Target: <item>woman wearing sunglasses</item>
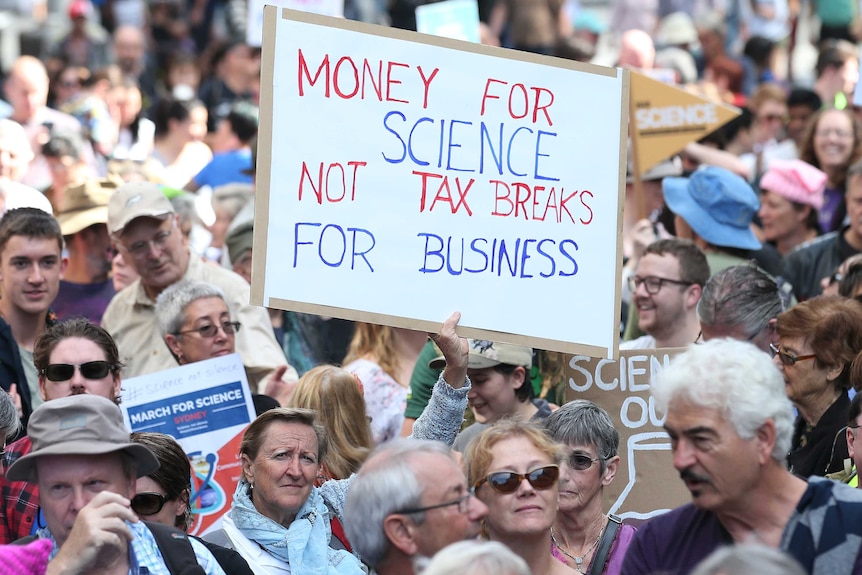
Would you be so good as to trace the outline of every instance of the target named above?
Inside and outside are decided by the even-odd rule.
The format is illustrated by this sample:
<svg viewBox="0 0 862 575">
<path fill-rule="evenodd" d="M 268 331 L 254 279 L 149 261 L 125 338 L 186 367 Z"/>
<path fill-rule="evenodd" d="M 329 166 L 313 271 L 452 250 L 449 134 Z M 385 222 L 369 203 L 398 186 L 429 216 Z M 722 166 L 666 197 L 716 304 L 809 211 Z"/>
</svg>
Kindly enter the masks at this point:
<svg viewBox="0 0 862 575">
<path fill-rule="evenodd" d="M 854 300 L 836 296 L 807 300 L 778 316 L 776 324 L 779 344 L 770 346 L 774 362 L 784 375 L 786 393 L 798 411 L 788 461 L 790 470 L 801 477 L 818 476 L 844 471 L 844 460 L 849 458 L 845 432 L 850 401 L 848 393 L 850 365 L 862 348 L 862 304 Z"/>
<path fill-rule="evenodd" d="M 557 514 L 559 492 L 558 480 L 564 455 L 563 447 L 554 442 L 539 428 L 531 424 L 507 420 L 502 420 L 483 430 L 468 446 L 464 454 L 469 483 L 475 487 L 475 495 L 488 507 L 489 513 L 485 520 L 485 533 L 488 539 L 505 544 L 524 560 L 535 575 L 571 575 L 576 573 L 562 562 L 554 559 L 551 553 L 551 529 Z"/>
<path fill-rule="evenodd" d="M 161 465 L 154 473 L 137 479 L 136 494 L 131 501 L 131 508 L 141 519 L 174 527 L 187 532 L 194 523 L 189 501 L 191 492 L 191 470 L 188 458 L 182 447 L 170 436 L 161 433 L 135 432 L 130 435 L 131 441 L 145 446 L 155 455 Z M 209 548 L 227 575 L 252 575 L 252 572 L 243 558 L 235 551 L 197 539 Z"/>
<path fill-rule="evenodd" d="M 632 526 L 620 524 L 619 518 L 605 514 L 603 510 L 603 489 L 614 481 L 620 459 L 618 455 L 619 435 L 606 411 L 592 402 L 584 400 L 576 400 L 563 405 L 545 420 L 545 427 L 553 439 L 565 446 L 568 455 L 561 467 L 559 508 L 554 526 L 551 532 L 553 556 L 582 574 L 592 573 L 595 563 L 601 568 L 594 572 L 606 575 L 616 575 L 620 573 L 623 558 L 636 530 Z"/>
</svg>

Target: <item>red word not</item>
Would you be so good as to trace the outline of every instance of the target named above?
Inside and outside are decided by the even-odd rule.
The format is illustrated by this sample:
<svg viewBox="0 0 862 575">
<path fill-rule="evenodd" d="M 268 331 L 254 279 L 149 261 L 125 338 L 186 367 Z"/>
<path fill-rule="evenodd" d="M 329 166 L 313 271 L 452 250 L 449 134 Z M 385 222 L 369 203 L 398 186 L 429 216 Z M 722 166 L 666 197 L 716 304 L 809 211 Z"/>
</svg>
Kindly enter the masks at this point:
<svg viewBox="0 0 862 575">
<path fill-rule="evenodd" d="M 298 193 L 298 199 L 302 201 L 304 188 L 306 180 L 319 205 L 323 203 L 324 194 L 327 202 L 337 203 L 343 200 L 347 194 L 349 177 L 350 201 L 355 201 L 357 171 L 359 167 L 366 166 L 368 162 L 354 161 L 348 161 L 347 166 L 353 168 L 352 175 L 338 162 L 328 164 L 324 175 L 324 162 L 320 162 L 317 176 L 316 185 L 305 161 L 303 161 Z M 331 194 L 331 189 L 335 187 L 335 193 L 340 195 Z M 331 178 L 334 182 L 331 186 Z"/>
<path fill-rule="evenodd" d="M 466 201 L 466 196 L 474 182 L 474 179 L 470 178 L 463 190 L 460 177 L 453 177 L 458 197 L 457 202 L 453 200 L 449 180 L 449 176 L 417 171 L 413 171 L 413 175 L 418 175 L 422 177 L 422 190 L 420 202 L 420 212 L 425 212 L 429 178 L 437 179 L 442 178 L 440 185 L 429 208 L 429 212 L 433 210 L 438 201 L 448 203 L 451 213 L 455 214 L 462 205 L 469 216 L 472 216 L 472 211 Z"/>
<path fill-rule="evenodd" d="M 542 112 L 549 126 L 553 125 L 548 109 L 554 102 L 554 94 L 548 89 L 541 87 L 530 87 L 529 91 L 534 92 L 531 100 L 526 86 L 521 83 L 515 83 L 509 88 L 507 113 L 514 119 L 522 119 L 531 114 L 531 123 L 537 123 L 539 111 Z M 501 100 L 500 96 L 491 93 L 493 83 L 507 86 L 508 82 L 489 78 L 486 82 L 481 104 L 480 115 L 484 117 L 486 110 L 486 100 Z M 543 102 L 543 95 L 547 95 L 548 99 Z"/>
<path fill-rule="evenodd" d="M 517 218 L 520 214 L 527 220 L 545 221 L 549 211 L 557 223 L 562 223 L 565 215 L 573 223 L 577 223 L 567 204 L 576 198 L 580 199 L 580 205 L 573 207 L 577 211 L 583 211 L 582 206 L 590 213 L 588 219 L 579 216 L 578 220 L 582 225 L 587 225 L 593 220 L 593 211 L 586 201 L 585 196 L 592 198 L 593 194 L 587 190 L 581 191 L 577 190 L 567 194 L 563 188 L 540 186 L 531 186 L 525 183 L 517 182 L 510 184 L 497 180 L 492 180 L 488 182 L 495 185 L 495 207 L 491 215 L 506 217 L 511 216 Z"/>
<path fill-rule="evenodd" d="M 409 104 L 410 100 L 398 96 L 399 86 L 404 83 L 404 68 L 411 69 L 410 64 L 379 60 L 371 63 L 366 57 L 359 63 L 349 56 L 342 56 L 332 65 L 329 54 L 325 55 L 312 76 L 308 63 L 301 48 L 298 52 L 298 88 L 300 96 L 304 96 L 307 88 L 315 86 L 323 75 L 325 97 L 330 98 L 332 93 L 345 100 L 358 97 L 363 100 L 367 97 L 383 101 Z M 440 69 L 436 68 L 427 76 L 421 66 L 415 66 L 423 86 L 423 109 L 428 107 L 430 85 Z"/>
</svg>

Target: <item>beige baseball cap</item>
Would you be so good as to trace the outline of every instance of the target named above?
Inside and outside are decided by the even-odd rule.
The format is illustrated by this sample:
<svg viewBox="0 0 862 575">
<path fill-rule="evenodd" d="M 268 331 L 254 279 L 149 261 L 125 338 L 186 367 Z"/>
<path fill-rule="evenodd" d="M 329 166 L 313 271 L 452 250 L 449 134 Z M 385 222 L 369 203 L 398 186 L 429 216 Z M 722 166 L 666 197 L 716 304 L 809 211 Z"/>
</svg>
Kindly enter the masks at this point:
<svg viewBox="0 0 862 575">
<path fill-rule="evenodd" d="M 109 231 L 113 234 L 119 234 L 133 220 L 140 217 L 147 217 L 163 219 L 167 215 L 175 213 L 173 207 L 159 185 L 151 182 L 129 182 L 118 187 L 116 191 L 111 197 L 108 206 L 108 221 Z"/>
<path fill-rule="evenodd" d="M 108 224 L 108 204 L 113 194 L 123 182 L 113 177 L 103 179 L 90 178 L 69 187 L 64 191 L 62 204 L 58 218 L 63 236 L 72 235 L 94 224 Z"/>
<path fill-rule="evenodd" d="M 533 352 L 532 348 L 521 346 L 485 340 L 468 339 L 468 369 L 480 369 L 492 367 L 501 364 L 505 364 L 517 366 L 523 366 L 528 369 L 532 367 L 532 360 Z M 440 369 L 446 366 L 446 361 L 442 355 L 429 362 L 429 366 L 434 369 Z"/>
</svg>

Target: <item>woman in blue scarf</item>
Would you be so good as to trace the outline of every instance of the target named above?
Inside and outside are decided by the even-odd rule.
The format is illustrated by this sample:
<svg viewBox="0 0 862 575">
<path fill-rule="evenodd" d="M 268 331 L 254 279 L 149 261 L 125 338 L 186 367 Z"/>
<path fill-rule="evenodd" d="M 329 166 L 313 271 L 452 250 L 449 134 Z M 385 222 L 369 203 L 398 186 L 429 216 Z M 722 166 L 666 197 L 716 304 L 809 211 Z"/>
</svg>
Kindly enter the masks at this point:
<svg viewBox="0 0 862 575">
<path fill-rule="evenodd" d="M 315 421 L 315 411 L 290 408 L 277 408 L 264 413 L 250 424 L 244 435 L 240 448 L 242 472 L 231 509 L 223 520 L 223 529 L 204 538 L 213 542 L 233 548 L 245 558 L 253 572 L 260 575 L 294 574 L 299 575 L 358 575 L 368 572 L 343 538 L 340 525 L 351 479 L 328 481 L 319 488 L 313 487 L 326 449 L 325 430 Z M 467 344 L 454 333 L 460 314 L 456 312 L 444 324 L 439 334 L 432 336 L 447 359 L 446 368 L 436 384 L 429 404 L 414 426 L 415 438 L 443 441 L 450 446 L 460 427 L 470 386 L 466 376 Z"/>
</svg>

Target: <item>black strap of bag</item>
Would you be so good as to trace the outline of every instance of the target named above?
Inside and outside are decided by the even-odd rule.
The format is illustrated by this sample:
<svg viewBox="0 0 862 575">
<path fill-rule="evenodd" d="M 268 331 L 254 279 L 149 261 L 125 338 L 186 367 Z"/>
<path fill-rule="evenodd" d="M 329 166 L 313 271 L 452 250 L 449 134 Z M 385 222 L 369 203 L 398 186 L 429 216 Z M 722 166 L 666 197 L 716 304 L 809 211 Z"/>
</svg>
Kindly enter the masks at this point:
<svg viewBox="0 0 862 575">
<path fill-rule="evenodd" d="M 153 535 L 156 542 L 162 554 L 163 561 L 172 575 L 205 575 L 205 571 L 198 563 L 194 550 L 188 537 L 184 532 L 168 526 L 145 520 L 145 524 Z"/>
<path fill-rule="evenodd" d="M 622 519 L 616 515 L 610 514 L 608 523 L 600 542 L 592 562 L 592 566 L 588 575 L 601 575 L 604 569 L 607 558 L 616 535 L 622 523 Z"/>
</svg>

